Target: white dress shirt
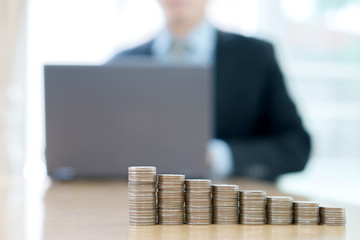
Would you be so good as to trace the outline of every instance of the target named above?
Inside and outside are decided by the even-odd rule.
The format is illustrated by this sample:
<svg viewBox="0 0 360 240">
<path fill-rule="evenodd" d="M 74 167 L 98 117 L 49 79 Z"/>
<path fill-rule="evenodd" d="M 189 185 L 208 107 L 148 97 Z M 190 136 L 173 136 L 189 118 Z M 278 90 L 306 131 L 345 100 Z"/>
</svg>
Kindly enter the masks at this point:
<svg viewBox="0 0 360 240">
<path fill-rule="evenodd" d="M 167 29 L 165 29 L 156 37 L 152 46 L 152 51 L 155 58 L 161 61 L 180 61 L 190 63 L 207 64 L 211 64 L 213 61 L 216 42 L 216 30 L 208 22 L 204 21 L 196 27 L 183 39 L 178 39 L 172 36 L 171 32 Z M 184 54 L 181 59 L 178 58 L 172 48 L 173 44 L 177 42 L 177 41 L 181 41 L 187 46 L 187 50 Z"/>
<path fill-rule="evenodd" d="M 171 62 L 182 62 L 200 64 L 211 64 L 214 62 L 216 41 L 216 32 L 215 28 L 205 21 L 204 21 L 196 27 L 183 39 L 176 39 L 168 29 L 164 29 L 155 39 L 152 46 L 152 51 L 155 58 L 160 61 Z M 207 149 L 210 156 L 210 173 L 212 178 L 226 178 L 233 172 L 233 158 L 231 150 L 229 146 L 224 140 L 214 139 L 207 144 Z"/>
</svg>

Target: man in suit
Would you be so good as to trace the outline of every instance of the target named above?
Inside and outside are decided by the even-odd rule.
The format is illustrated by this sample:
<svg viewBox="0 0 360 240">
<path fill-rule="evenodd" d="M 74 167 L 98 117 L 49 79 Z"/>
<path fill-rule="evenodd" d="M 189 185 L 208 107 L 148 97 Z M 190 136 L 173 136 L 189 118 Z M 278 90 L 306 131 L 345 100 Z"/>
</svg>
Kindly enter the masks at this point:
<svg viewBox="0 0 360 240">
<path fill-rule="evenodd" d="M 208 0 L 158 0 L 165 13 L 166 21 L 166 28 L 150 42 L 120 53 L 114 56 L 108 63 L 115 63 L 124 56 L 150 56 L 163 61 L 182 61 L 198 63 L 212 63 L 214 67 L 215 86 L 214 115 L 214 132 L 216 140 L 209 143 L 213 175 L 225 177 L 232 175 L 263 179 L 273 181 L 281 174 L 303 170 L 308 160 L 310 152 L 310 138 L 303 126 L 294 104 L 290 98 L 285 86 L 283 76 L 276 60 L 274 50 L 270 43 L 260 40 L 218 30 L 209 24 L 205 19 L 205 11 Z"/>
</svg>

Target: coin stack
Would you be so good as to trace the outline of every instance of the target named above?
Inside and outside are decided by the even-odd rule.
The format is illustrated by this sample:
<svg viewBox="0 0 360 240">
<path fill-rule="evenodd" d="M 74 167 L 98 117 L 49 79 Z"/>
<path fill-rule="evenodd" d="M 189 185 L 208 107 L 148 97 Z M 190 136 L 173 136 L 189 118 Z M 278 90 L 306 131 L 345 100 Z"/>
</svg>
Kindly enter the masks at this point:
<svg viewBox="0 0 360 240">
<path fill-rule="evenodd" d="M 321 225 L 336 226 L 343 226 L 346 224 L 345 209 L 344 207 L 323 206 L 322 206 L 320 206 L 320 223 Z"/>
<path fill-rule="evenodd" d="M 244 191 L 240 191 L 240 223 L 243 224 L 265 224 L 266 212 L 266 193 L 265 191 L 253 190 L 242 190 Z"/>
<path fill-rule="evenodd" d="M 185 182 L 185 208 L 186 224 L 212 224 L 212 199 L 211 197 L 212 189 L 211 185 L 212 181 L 207 179 L 186 179 Z"/>
<path fill-rule="evenodd" d="M 274 224 L 283 225 L 287 225 L 292 224 L 293 218 L 293 199 L 292 197 L 282 196 L 267 196 L 267 223 L 269 224 L 276 225 Z"/>
<path fill-rule="evenodd" d="M 146 166 L 142 167 L 128 167 L 128 177 L 129 211 L 129 221 L 131 225 L 151 225 L 156 224 L 156 167 L 150 167 Z"/>
<path fill-rule="evenodd" d="M 319 204 L 318 202 L 304 201 L 294 201 L 293 204 L 294 224 L 301 225 L 318 225 L 319 223 Z"/>
<path fill-rule="evenodd" d="M 158 190 L 157 194 L 158 198 L 158 224 L 184 224 L 184 187 L 185 175 L 175 174 L 159 174 L 158 177 Z"/>
<path fill-rule="evenodd" d="M 238 185 L 218 184 L 214 184 L 216 185 L 212 185 L 213 205 L 213 224 L 238 224 L 239 219 L 238 204 L 238 199 L 239 189 Z"/>
</svg>

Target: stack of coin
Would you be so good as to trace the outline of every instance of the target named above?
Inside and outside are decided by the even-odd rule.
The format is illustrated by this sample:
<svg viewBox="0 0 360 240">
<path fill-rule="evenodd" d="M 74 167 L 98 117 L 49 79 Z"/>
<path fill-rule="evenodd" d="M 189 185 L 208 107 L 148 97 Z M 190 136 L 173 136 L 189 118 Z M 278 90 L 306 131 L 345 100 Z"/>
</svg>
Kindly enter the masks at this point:
<svg viewBox="0 0 360 240">
<path fill-rule="evenodd" d="M 276 224 L 283 225 L 287 225 L 292 224 L 293 218 L 293 199 L 292 197 L 282 196 L 268 196 L 267 199 L 267 223 L 275 225 Z"/>
<path fill-rule="evenodd" d="M 238 224 L 239 219 L 238 204 L 239 189 L 238 185 L 218 184 L 214 184 L 216 185 L 212 185 L 213 205 L 213 224 Z"/>
<path fill-rule="evenodd" d="M 294 224 L 301 225 L 318 225 L 319 223 L 319 204 L 318 202 L 304 201 L 294 201 L 293 204 Z"/>
<path fill-rule="evenodd" d="M 321 225 L 338 226 L 343 226 L 346 224 L 345 209 L 344 207 L 326 206 L 320 206 L 320 223 Z"/>
<path fill-rule="evenodd" d="M 128 167 L 128 176 L 129 184 L 128 182 L 129 205 L 129 221 L 131 225 L 151 225 L 156 224 L 156 167 L 140 166 L 136 167 Z"/>
<path fill-rule="evenodd" d="M 185 175 L 175 174 L 159 174 L 158 177 L 158 190 L 157 194 L 158 198 L 158 224 L 184 224 L 184 187 Z"/>
<path fill-rule="evenodd" d="M 253 190 L 242 190 L 244 191 L 240 191 L 240 223 L 243 224 L 265 224 L 266 212 L 266 193 L 265 191 Z"/>
<path fill-rule="evenodd" d="M 212 199 L 211 197 L 212 189 L 211 185 L 212 181 L 207 179 L 187 179 L 185 182 L 185 206 L 186 224 L 211 224 L 212 220 Z"/>
</svg>

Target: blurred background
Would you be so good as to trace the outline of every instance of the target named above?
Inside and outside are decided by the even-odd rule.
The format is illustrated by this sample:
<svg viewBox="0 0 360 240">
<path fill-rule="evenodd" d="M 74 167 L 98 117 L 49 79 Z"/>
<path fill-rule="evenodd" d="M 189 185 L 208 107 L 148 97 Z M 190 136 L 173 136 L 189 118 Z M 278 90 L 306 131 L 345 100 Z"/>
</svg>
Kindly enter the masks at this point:
<svg viewBox="0 0 360 240">
<path fill-rule="evenodd" d="M 269 40 L 275 44 L 279 60 L 286 77 L 287 85 L 307 128 L 312 136 L 313 148 L 311 159 L 304 172 L 285 175 L 277 183 L 281 190 L 319 200 L 341 201 L 360 205 L 360 193 L 353 190 L 360 185 L 360 12 L 360 0 L 304 0 L 300 1 L 284 0 L 211 0 L 208 12 L 209 19 L 216 26 L 222 29 Z M 118 51 L 133 46 L 151 39 L 164 26 L 164 18 L 155 0 L 2 0 L 3 9 L 8 11 L 2 18 L 1 25 L 6 37 L 0 39 L 1 59 L 1 95 L 0 102 L 1 112 L 0 133 L 2 137 L 0 144 L 0 160 L 1 172 L 23 175 L 30 182 L 46 180 L 46 172 L 44 160 L 44 125 L 43 64 L 101 64 Z"/>
</svg>

